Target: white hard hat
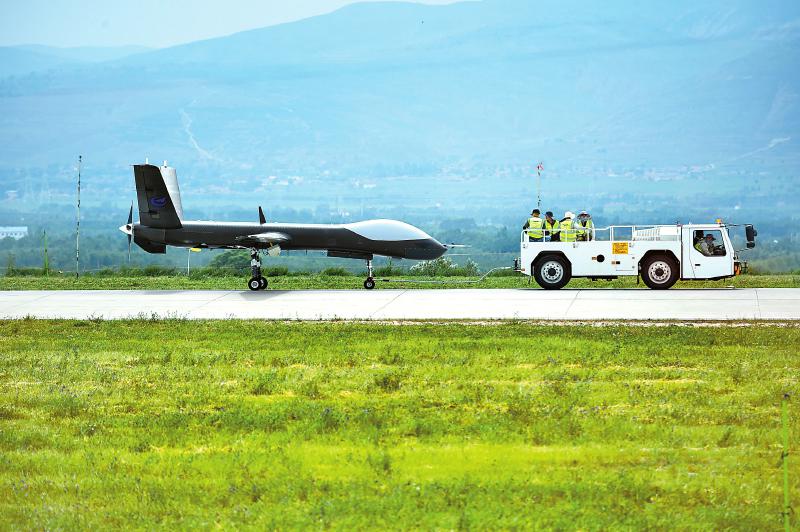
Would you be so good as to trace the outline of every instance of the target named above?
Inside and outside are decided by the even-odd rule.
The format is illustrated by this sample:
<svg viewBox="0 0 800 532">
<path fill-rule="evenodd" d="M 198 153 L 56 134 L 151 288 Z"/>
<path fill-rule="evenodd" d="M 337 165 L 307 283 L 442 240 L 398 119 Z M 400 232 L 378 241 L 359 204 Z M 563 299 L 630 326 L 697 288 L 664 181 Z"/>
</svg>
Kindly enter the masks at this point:
<svg viewBox="0 0 800 532">
<path fill-rule="evenodd" d="M 566 211 L 564 215 L 564 218 L 573 218 L 575 217 L 574 213 L 570 211 Z"/>
<path fill-rule="evenodd" d="M 580 213 L 580 215 L 588 215 L 588 212 L 586 210 L 582 210 Z"/>
</svg>

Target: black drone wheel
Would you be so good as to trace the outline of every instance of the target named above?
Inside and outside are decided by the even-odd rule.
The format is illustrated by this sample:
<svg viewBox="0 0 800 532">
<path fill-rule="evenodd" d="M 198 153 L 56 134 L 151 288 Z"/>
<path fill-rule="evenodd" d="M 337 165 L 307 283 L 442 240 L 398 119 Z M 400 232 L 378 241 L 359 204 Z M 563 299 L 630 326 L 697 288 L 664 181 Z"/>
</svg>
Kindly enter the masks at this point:
<svg viewBox="0 0 800 532">
<path fill-rule="evenodd" d="M 365 289 L 369 290 L 374 289 L 376 284 L 373 278 L 370 277 L 365 280 L 363 285 Z"/>
<path fill-rule="evenodd" d="M 262 277 L 260 277 L 259 280 L 260 286 L 260 290 L 263 290 L 267 288 L 268 286 L 268 281 L 266 278 Z"/>
<path fill-rule="evenodd" d="M 261 289 L 261 283 L 259 278 L 251 278 L 248 282 L 248 288 L 252 291 L 257 291 Z"/>
</svg>

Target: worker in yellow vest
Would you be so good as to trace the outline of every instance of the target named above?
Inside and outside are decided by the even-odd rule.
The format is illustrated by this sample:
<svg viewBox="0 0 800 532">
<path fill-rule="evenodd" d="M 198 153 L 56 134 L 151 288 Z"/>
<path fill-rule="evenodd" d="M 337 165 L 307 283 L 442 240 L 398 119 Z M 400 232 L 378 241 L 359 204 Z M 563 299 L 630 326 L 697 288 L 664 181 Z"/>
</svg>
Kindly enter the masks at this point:
<svg viewBox="0 0 800 532">
<path fill-rule="evenodd" d="M 576 242 L 576 232 L 574 219 L 575 215 L 570 211 L 566 211 L 563 219 L 559 222 L 560 230 L 560 241 L 565 242 Z"/>
<path fill-rule="evenodd" d="M 523 230 L 527 229 L 528 240 L 534 242 L 542 242 L 544 239 L 544 220 L 540 217 L 540 213 L 539 209 L 535 209 L 531 212 L 531 216 L 527 221 L 523 227 Z"/>
<path fill-rule="evenodd" d="M 576 239 L 579 241 L 588 241 L 593 240 L 593 229 L 594 225 L 590 215 L 583 209 L 578 216 L 575 224 L 576 230 Z"/>
<path fill-rule="evenodd" d="M 694 246 L 701 253 L 706 256 L 711 256 L 715 255 L 714 237 L 710 232 L 697 241 Z M 700 230 L 699 233 L 703 233 Z"/>
<path fill-rule="evenodd" d="M 552 211 L 547 211 L 545 214 L 544 229 L 545 227 L 545 241 L 559 241 L 560 237 L 560 226 L 559 221 L 554 218 Z"/>
</svg>

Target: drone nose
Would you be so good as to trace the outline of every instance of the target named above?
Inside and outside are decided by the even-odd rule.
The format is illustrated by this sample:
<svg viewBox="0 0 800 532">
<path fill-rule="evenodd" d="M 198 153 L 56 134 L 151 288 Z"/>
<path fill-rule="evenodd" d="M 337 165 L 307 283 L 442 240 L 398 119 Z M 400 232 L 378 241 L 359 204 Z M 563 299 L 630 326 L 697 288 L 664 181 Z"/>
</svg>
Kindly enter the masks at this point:
<svg viewBox="0 0 800 532">
<path fill-rule="evenodd" d="M 447 250 L 446 246 L 445 246 L 432 237 L 422 245 L 422 254 L 424 255 L 423 259 L 430 260 L 436 259 L 442 256 Z"/>
</svg>

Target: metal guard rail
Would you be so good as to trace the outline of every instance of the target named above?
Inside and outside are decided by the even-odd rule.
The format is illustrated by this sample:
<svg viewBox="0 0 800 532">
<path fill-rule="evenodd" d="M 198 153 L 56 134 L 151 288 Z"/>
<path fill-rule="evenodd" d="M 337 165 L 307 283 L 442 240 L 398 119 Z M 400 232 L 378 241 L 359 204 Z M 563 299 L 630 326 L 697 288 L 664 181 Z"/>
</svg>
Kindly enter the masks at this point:
<svg viewBox="0 0 800 532">
<path fill-rule="evenodd" d="M 678 225 L 619 225 L 600 228 L 594 227 L 582 229 L 589 234 L 589 241 L 679 241 L 681 229 Z M 528 229 L 522 229 L 520 235 L 520 242 L 533 242 L 528 239 Z M 544 241 L 550 241 L 551 232 L 543 228 Z M 577 235 L 579 229 L 573 227 L 572 231 Z M 561 233 L 561 230 L 553 233 Z M 581 242 L 586 240 L 575 240 Z"/>
</svg>

